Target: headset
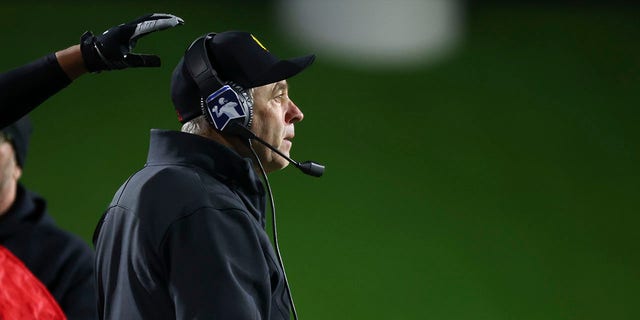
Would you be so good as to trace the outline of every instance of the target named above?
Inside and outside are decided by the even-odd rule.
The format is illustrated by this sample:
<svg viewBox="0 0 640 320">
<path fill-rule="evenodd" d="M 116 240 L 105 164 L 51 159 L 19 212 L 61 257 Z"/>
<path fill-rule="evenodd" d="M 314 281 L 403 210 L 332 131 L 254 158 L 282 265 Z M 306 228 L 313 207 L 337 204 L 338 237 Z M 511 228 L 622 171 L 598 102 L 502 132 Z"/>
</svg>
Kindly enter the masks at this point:
<svg viewBox="0 0 640 320">
<path fill-rule="evenodd" d="M 198 86 L 201 96 L 201 107 L 207 121 L 218 131 L 225 133 L 238 135 L 236 123 L 247 129 L 251 128 L 253 116 L 253 100 L 250 94 L 241 86 L 232 82 L 227 82 L 220 79 L 217 72 L 211 64 L 206 46 L 206 41 L 214 37 L 216 33 L 209 33 L 193 41 L 187 50 L 184 57 L 184 62 L 189 73 Z"/>
</svg>

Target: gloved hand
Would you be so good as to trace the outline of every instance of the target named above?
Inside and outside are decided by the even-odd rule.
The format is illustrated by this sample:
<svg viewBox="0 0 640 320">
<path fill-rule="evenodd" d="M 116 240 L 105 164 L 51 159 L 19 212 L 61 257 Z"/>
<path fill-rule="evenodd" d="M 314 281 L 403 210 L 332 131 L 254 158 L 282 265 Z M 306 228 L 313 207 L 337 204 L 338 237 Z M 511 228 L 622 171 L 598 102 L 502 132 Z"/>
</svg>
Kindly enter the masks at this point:
<svg viewBox="0 0 640 320">
<path fill-rule="evenodd" d="M 98 36 L 94 36 L 91 32 L 87 31 L 82 35 L 80 45 L 82 54 L 86 68 L 91 72 L 99 72 L 103 70 L 107 70 L 122 69 L 132 67 L 160 67 L 160 59 L 157 55 L 135 54 L 130 52 L 135 46 L 138 38 L 159 30 L 163 30 L 185 23 L 181 18 L 170 14 L 154 13 L 139 18 L 133 21 L 113 27 Z"/>
</svg>

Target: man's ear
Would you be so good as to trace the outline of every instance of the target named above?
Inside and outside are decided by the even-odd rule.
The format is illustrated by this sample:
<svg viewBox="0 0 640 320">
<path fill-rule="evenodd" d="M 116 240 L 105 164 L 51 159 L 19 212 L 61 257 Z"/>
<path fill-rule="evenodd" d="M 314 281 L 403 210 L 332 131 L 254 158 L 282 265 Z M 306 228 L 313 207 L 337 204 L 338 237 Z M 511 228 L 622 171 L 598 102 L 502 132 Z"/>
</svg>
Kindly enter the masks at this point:
<svg viewBox="0 0 640 320">
<path fill-rule="evenodd" d="M 13 171 L 14 178 L 17 182 L 19 180 L 22 174 L 22 168 L 20 166 L 16 165 L 14 172 Z"/>
</svg>

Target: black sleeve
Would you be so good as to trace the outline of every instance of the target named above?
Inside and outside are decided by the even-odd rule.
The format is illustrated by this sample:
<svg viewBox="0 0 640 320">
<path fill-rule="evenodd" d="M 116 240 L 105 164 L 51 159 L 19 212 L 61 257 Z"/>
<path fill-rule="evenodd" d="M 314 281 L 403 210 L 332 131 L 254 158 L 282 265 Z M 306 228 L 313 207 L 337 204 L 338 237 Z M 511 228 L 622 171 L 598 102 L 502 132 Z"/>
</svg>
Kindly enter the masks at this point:
<svg viewBox="0 0 640 320">
<path fill-rule="evenodd" d="M 61 68 L 56 59 L 55 54 L 52 53 L 30 63 L 7 72 L 0 74 L 0 129 L 18 120 L 50 97 L 69 85 L 71 81 Z"/>
<path fill-rule="evenodd" d="M 169 274 L 169 286 L 170 294 L 175 306 L 175 319 L 269 319 L 270 287 L 266 263 L 257 235 L 247 214 L 236 210 L 227 210 L 223 211 L 202 209 L 174 223 L 166 235 L 161 248 Z"/>
</svg>

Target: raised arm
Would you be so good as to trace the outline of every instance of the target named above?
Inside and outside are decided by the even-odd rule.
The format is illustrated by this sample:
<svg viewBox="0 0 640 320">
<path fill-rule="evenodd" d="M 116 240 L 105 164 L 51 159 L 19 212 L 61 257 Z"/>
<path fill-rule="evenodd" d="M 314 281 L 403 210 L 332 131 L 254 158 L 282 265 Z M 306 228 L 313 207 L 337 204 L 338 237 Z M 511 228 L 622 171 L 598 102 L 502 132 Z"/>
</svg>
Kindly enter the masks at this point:
<svg viewBox="0 0 640 320">
<path fill-rule="evenodd" d="M 34 109 L 46 100 L 67 86 L 75 79 L 85 73 L 136 67 L 160 67 L 160 58 L 155 55 L 136 54 L 132 52 L 138 39 L 150 33 L 183 24 L 183 20 L 175 15 L 155 13 L 143 16 L 130 22 L 113 27 L 95 37 L 90 31 L 81 36 L 81 43 L 45 56 L 32 62 L 9 71 L 0 75 L 0 129 L 16 121 Z"/>
</svg>

